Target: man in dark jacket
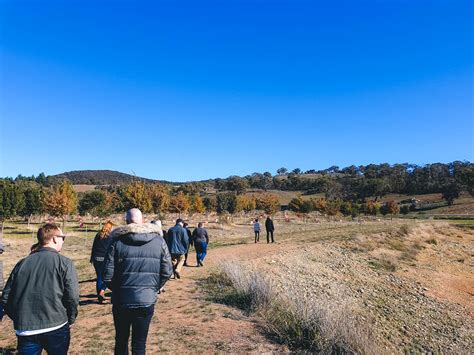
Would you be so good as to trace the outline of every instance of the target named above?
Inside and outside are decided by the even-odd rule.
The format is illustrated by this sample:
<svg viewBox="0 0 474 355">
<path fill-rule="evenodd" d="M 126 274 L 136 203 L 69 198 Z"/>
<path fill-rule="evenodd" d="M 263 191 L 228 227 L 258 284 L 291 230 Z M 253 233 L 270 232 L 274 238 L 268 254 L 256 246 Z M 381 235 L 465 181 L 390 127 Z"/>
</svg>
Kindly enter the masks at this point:
<svg viewBox="0 0 474 355">
<path fill-rule="evenodd" d="M 209 237 L 206 229 L 202 227 L 203 223 L 199 222 L 197 228 L 193 231 L 192 238 L 192 242 L 194 245 L 196 250 L 197 266 L 203 266 L 203 262 L 205 257 L 207 253 L 207 249 L 209 241 Z"/>
<path fill-rule="evenodd" d="M 166 240 L 171 256 L 173 265 L 173 269 L 175 277 L 179 279 L 181 277 L 180 273 L 183 266 L 184 265 L 185 255 L 188 250 L 189 246 L 189 238 L 187 232 L 183 226 L 185 222 L 180 218 L 176 220 L 176 225 L 168 230 Z"/>
<path fill-rule="evenodd" d="M 115 342 L 115 354 L 128 354 L 128 341 L 130 333 L 130 327 L 132 327 L 132 354 L 145 354 L 146 348 L 146 341 L 150 322 L 153 315 L 158 292 L 172 275 L 172 267 L 171 258 L 166 244 L 161 234 L 161 227 L 155 224 L 144 224 L 141 212 L 137 208 L 127 211 L 126 217 L 127 225 L 115 229 L 111 234 L 112 242 L 108 250 L 104 263 L 103 280 L 112 291 L 113 314 L 116 333 Z"/>
<path fill-rule="evenodd" d="M 4 261 L 0 260 L 0 292 L 2 291 L 4 286 L 3 269 L 3 262 Z M 2 242 L 0 239 L 0 254 L 3 254 L 4 250 L 4 247 Z"/>
<path fill-rule="evenodd" d="M 39 249 L 16 264 L 4 288 L 1 301 L 7 315 L 12 319 L 17 336 L 19 353 L 40 353 L 44 349 L 51 354 L 67 354 L 70 341 L 70 326 L 76 319 L 79 300 L 79 287 L 75 268 L 71 260 L 59 254 L 61 250 L 66 237 L 57 225 L 49 223 L 39 229 L 37 235 Z"/>
<path fill-rule="evenodd" d="M 270 234 L 271 236 L 271 241 L 273 244 L 274 242 L 274 234 L 273 236 L 274 230 L 274 225 L 272 220 L 270 216 L 267 216 L 267 218 L 265 222 L 266 234 L 267 243 L 269 243 L 270 241 Z"/>
</svg>

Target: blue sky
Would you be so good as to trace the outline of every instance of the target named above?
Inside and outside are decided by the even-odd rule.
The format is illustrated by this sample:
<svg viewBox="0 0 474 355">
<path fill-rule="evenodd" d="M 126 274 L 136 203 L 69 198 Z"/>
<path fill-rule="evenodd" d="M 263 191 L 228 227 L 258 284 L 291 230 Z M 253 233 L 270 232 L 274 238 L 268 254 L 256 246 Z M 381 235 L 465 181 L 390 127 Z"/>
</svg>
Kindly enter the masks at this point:
<svg viewBox="0 0 474 355">
<path fill-rule="evenodd" d="M 340 1 L 168 1 L 0 1 L 0 118 L 1 122 L 0 176 L 55 174 L 70 170 L 109 169 L 151 178 L 178 181 L 196 180 L 269 171 L 273 173 L 279 168 L 321 169 L 334 165 L 407 162 L 420 164 L 458 160 L 474 160 L 473 95 L 473 6 L 471 1 L 410 1 L 406 0 Z"/>
</svg>

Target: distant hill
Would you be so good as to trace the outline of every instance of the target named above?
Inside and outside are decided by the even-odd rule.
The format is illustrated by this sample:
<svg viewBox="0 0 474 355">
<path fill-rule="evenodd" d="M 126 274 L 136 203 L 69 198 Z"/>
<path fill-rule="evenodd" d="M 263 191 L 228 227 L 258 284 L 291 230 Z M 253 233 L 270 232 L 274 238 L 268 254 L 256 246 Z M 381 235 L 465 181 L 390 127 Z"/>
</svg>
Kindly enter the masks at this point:
<svg viewBox="0 0 474 355">
<path fill-rule="evenodd" d="M 126 184 L 132 181 L 142 181 L 151 183 L 154 182 L 170 183 L 171 182 L 154 180 L 135 176 L 120 172 L 108 170 L 81 170 L 77 171 L 72 171 L 50 176 L 47 178 L 53 180 L 68 179 L 72 184 L 77 185 L 81 184 L 86 185 L 119 185 Z"/>
</svg>

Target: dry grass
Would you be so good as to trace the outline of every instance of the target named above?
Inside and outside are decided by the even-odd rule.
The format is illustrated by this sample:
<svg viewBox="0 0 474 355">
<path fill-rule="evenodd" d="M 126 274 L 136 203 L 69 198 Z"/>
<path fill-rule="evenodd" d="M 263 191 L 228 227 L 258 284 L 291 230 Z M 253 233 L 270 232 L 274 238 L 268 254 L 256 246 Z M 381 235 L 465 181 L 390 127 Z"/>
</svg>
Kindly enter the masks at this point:
<svg viewBox="0 0 474 355">
<path fill-rule="evenodd" d="M 224 302 L 236 305 L 245 310 L 256 314 L 262 319 L 264 328 L 271 334 L 295 350 L 301 350 L 327 354 L 339 354 L 350 353 L 373 354 L 377 353 L 377 348 L 369 339 L 369 332 L 367 328 L 352 309 L 349 303 L 341 302 L 341 298 L 336 302 L 310 297 L 304 293 L 288 289 L 284 292 L 278 291 L 271 280 L 262 276 L 258 271 L 246 268 L 234 262 L 227 262 L 220 265 L 220 273 L 212 276 L 209 281 L 215 297 Z M 344 298 L 342 291 L 340 297 Z"/>
</svg>

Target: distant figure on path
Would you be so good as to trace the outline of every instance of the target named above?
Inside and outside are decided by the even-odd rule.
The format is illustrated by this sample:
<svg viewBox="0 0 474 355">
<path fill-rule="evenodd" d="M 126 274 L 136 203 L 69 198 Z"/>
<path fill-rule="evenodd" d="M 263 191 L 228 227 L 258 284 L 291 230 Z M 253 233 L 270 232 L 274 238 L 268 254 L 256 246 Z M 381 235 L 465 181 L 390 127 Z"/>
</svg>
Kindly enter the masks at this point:
<svg viewBox="0 0 474 355">
<path fill-rule="evenodd" d="M 205 257 L 207 253 L 207 249 L 209 242 L 209 238 L 208 233 L 206 229 L 202 227 L 204 223 L 199 222 L 197 228 L 193 231 L 192 238 L 192 243 L 194 244 L 196 251 L 197 266 L 203 266 L 203 262 Z"/>
<path fill-rule="evenodd" d="M 174 276 L 179 280 L 181 276 L 181 270 L 184 264 L 185 255 L 188 250 L 189 246 L 189 238 L 186 230 L 183 228 L 184 222 L 181 218 L 178 218 L 174 227 L 170 228 L 167 233 L 166 241 L 170 252 L 173 265 Z"/>
<path fill-rule="evenodd" d="M 256 218 L 254 222 L 253 227 L 255 235 L 255 243 L 259 242 L 260 226 L 260 224 L 258 218 Z"/>
<path fill-rule="evenodd" d="M 17 263 L 10 275 L 2 294 L 1 303 L 7 315 L 12 319 L 18 342 L 18 353 L 23 354 L 40 354 L 44 348 L 48 354 L 67 354 L 70 342 L 70 325 L 74 323 L 77 315 L 77 307 L 79 303 L 79 287 L 76 270 L 71 260 L 59 253 L 65 241 L 66 237 L 58 226 L 48 222 L 37 231 L 37 238 L 40 246 L 38 250 Z"/>
<path fill-rule="evenodd" d="M 126 212 L 126 219 L 127 225 L 116 228 L 111 234 L 112 242 L 108 249 L 104 263 L 103 274 L 103 280 L 112 291 L 112 310 L 116 334 L 115 339 L 115 354 L 128 354 L 128 341 L 130 333 L 130 326 L 132 329 L 132 354 L 146 354 L 146 343 L 150 322 L 153 315 L 158 292 L 168 280 L 172 273 L 172 267 L 170 255 L 166 243 L 160 234 L 162 229 L 156 224 L 143 224 L 143 218 L 140 210 L 135 208 Z"/>
<path fill-rule="evenodd" d="M 273 244 L 274 242 L 274 225 L 273 221 L 270 216 L 267 216 L 267 218 L 265 222 L 266 234 L 267 243 L 269 243 L 270 241 L 270 234 L 271 236 L 271 241 Z"/>
<path fill-rule="evenodd" d="M 188 236 L 189 241 L 191 241 L 192 233 L 188 227 L 188 223 L 184 222 L 183 227 L 186 231 Z M 190 242 L 188 246 L 188 250 L 185 254 L 184 266 L 190 266 L 187 263 L 189 249 L 191 245 L 191 242 Z"/>
<path fill-rule="evenodd" d="M 92 248 L 90 261 L 93 265 L 96 273 L 97 278 L 96 285 L 96 290 L 99 303 L 103 303 L 105 299 L 105 292 L 106 286 L 102 278 L 103 265 L 104 263 L 106 253 L 111 243 L 112 239 L 113 238 L 109 238 L 113 225 L 111 221 L 107 221 L 104 225 L 100 231 L 96 235 L 94 239 Z"/>
</svg>

